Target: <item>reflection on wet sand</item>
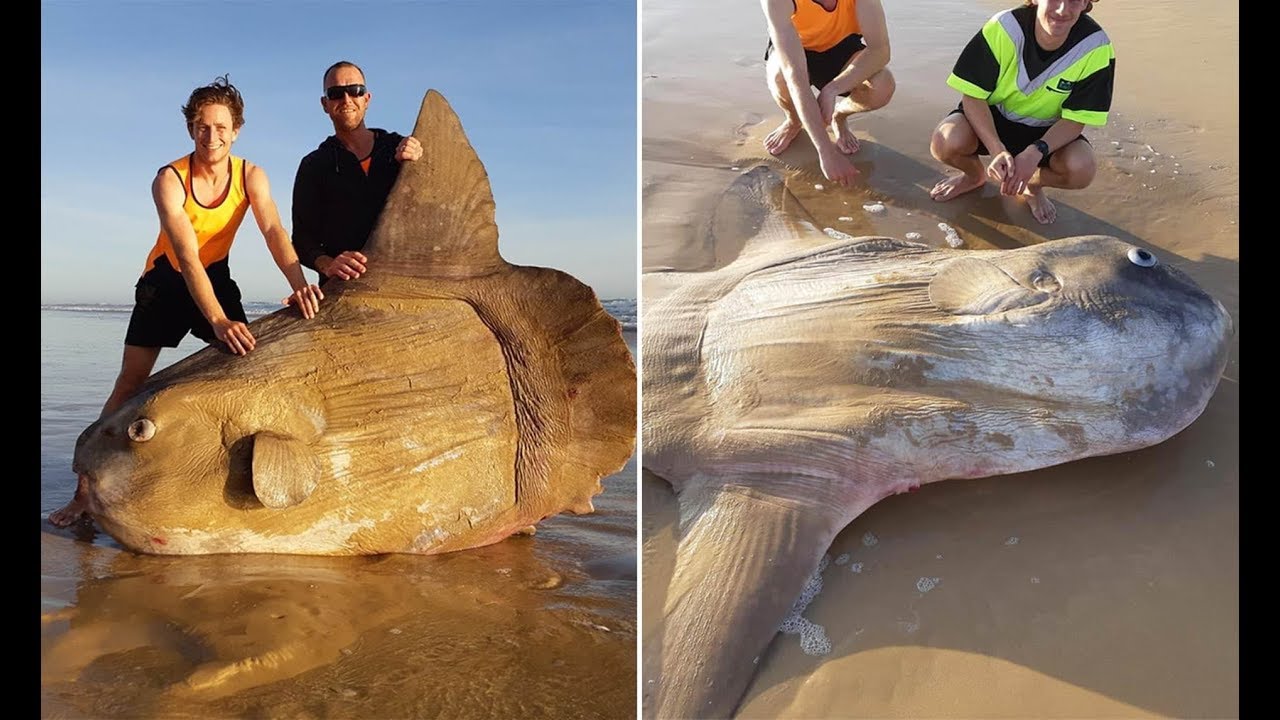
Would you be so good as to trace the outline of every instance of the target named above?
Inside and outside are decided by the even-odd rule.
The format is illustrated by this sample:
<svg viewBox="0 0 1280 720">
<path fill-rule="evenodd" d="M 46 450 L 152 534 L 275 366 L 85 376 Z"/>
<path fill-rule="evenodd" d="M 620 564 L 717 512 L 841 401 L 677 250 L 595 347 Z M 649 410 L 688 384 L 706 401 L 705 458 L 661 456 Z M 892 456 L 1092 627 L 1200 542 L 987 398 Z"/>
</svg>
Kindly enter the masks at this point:
<svg viewBox="0 0 1280 720">
<path fill-rule="evenodd" d="M 459 717 L 628 717 L 635 709 L 635 563 L 623 553 L 593 566 L 591 549 L 574 541 L 567 522 L 535 537 L 520 537 L 469 552 L 427 557 L 400 555 L 348 558 L 255 555 L 179 557 L 142 556 L 48 532 L 42 532 L 42 715 L 50 717 Z M 634 495 L 605 502 L 594 536 L 634 526 Z M 634 466 L 619 476 L 634 484 Z"/>
</svg>

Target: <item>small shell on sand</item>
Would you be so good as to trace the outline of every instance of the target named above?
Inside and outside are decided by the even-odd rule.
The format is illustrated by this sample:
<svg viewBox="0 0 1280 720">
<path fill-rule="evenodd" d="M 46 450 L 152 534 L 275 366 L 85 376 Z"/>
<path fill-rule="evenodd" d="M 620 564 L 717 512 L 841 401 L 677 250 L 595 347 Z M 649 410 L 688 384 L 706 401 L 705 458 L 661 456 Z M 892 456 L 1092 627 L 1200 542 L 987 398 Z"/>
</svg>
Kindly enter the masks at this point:
<svg viewBox="0 0 1280 720">
<path fill-rule="evenodd" d="M 921 577 L 917 582 L 916 586 L 918 591 L 922 593 L 926 593 L 933 589 L 939 583 L 940 578 L 935 577 L 931 578 L 925 577 Z"/>
<path fill-rule="evenodd" d="M 881 214 L 885 212 L 886 208 L 882 203 L 874 202 L 875 203 L 864 204 L 863 207 L 864 210 L 873 214 Z"/>
<path fill-rule="evenodd" d="M 838 240 L 851 240 L 854 238 L 848 234 L 831 228 L 823 228 L 823 232 L 833 239 Z"/>
<path fill-rule="evenodd" d="M 848 216 L 842 216 L 837 219 L 840 221 L 849 222 L 853 221 L 853 218 Z"/>
<path fill-rule="evenodd" d="M 918 241 L 922 239 L 922 235 L 917 232 L 907 232 L 905 235 L 905 239 L 912 241 Z"/>
<path fill-rule="evenodd" d="M 815 184 L 814 187 L 817 190 L 822 190 L 824 189 L 824 185 L 820 184 Z"/>
</svg>

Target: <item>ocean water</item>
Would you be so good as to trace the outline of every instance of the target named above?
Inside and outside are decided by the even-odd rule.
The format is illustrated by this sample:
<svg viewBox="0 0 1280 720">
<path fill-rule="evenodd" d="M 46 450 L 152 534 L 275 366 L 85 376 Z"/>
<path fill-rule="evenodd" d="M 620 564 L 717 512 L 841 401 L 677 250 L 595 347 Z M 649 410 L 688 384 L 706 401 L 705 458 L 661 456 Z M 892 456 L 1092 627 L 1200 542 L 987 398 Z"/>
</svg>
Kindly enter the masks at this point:
<svg viewBox="0 0 1280 720">
<path fill-rule="evenodd" d="M 72 498 L 76 478 L 70 469 L 75 439 L 97 416 L 118 371 L 130 306 L 66 305 L 41 307 L 41 717 L 96 717 L 622 718 L 634 716 L 636 704 L 636 460 L 606 480 L 590 516 L 561 515 L 542 521 L 533 537 L 515 537 L 489 547 L 432 557 L 400 555 L 354 558 L 245 555 L 162 557 L 133 554 L 91 527 L 53 529 L 46 516 Z M 626 299 L 602 303 L 621 323 L 634 354 L 635 301 Z M 178 348 L 162 350 L 157 371 L 204 346 L 190 336 Z M 253 302 L 246 307 L 250 320 L 279 306 Z"/>
</svg>

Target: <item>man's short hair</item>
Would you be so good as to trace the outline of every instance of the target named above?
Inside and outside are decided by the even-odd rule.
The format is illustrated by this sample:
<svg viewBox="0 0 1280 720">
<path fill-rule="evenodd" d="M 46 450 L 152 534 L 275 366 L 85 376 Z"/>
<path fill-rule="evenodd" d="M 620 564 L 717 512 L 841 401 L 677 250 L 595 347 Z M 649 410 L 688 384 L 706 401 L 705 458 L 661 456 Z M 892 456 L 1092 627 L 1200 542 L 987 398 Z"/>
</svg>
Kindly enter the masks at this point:
<svg viewBox="0 0 1280 720">
<path fill-rule="evenodd" d="M 365 76 L 363 70 L 353 62 L 343 60 L 335 63 L 326 69 L 322 77 L 322 84 L 327 84 L 328 75 L 340 68 L 345 67 L 349 67 L 354 69 L 361 74 L 362 80 Z"/>
<path fill-rule="evenodd" d="M 217 77 L 213 83 L 196 88 L 190 95 L 187 103 L 181 108 L 189 131 L 192 127 L 196 116 L 205 105 L 218 104 L 226 106 L 232 115 L 233 129 L 237 130 L 241 128 L 245 122 L 244 115 L 244 101 L 238 89 L 229 82 L 229 74 Z"/>
</svg>

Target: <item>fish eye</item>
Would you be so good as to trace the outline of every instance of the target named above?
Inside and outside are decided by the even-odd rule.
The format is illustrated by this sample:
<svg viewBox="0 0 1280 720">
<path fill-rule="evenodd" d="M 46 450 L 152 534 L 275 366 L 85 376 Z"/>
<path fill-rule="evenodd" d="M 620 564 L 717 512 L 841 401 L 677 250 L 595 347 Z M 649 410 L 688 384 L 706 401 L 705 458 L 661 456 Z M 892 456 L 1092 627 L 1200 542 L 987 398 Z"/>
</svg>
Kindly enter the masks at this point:
<svg viewBox="0 0 1280 720">
<path fill-rule="evenodd" d="M 1038 290 L 1044 292 L 1058 292 L 1061 288 L 1061 282 L 1051 273 L 1044 270 L 1035 270 L 1031 276 L 1031 284 Z"/>
<path fill-rule="evenodd" d="M 149 440 L 154 436 L 156 429 L 155 424 L 150 420 L 146 418 L 141 418 L 130 424 L 127 430 L 128 437 L 135 442 L 145 442 Z"/>
<path fill-rule="evenodd" d="M 1154 267 L 1157 263 L 1157 258 L 1151 253 L 1144 249 L 1134 247 L 1129 249 L 1128 254 L 1128 258 L 1136 265 L 1143 267 Z"/>
</svg>

